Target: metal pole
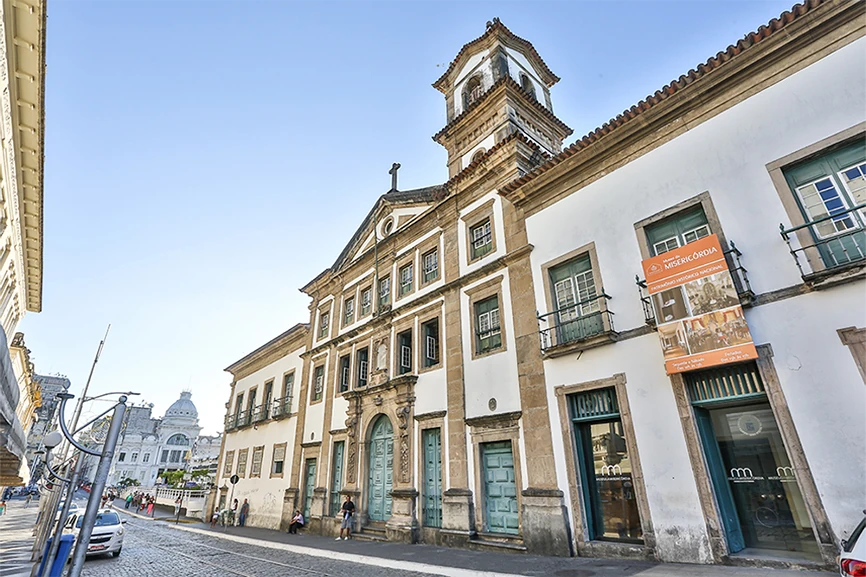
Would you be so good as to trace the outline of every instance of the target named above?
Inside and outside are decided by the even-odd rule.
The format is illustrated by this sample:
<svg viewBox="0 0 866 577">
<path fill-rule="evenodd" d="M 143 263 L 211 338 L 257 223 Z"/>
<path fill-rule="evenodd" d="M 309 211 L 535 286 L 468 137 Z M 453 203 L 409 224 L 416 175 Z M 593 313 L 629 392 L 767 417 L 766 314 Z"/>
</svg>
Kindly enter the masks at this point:
<svg viewBox="0 0 866 577">
<path fill-rule="evenodd" d="M 79 453 L 76 459 L 76 463 L 69 481 L 67 491 L 67 497 L 64 502 L 59 519 L 58 519 L 49 551 L 44 565 L 49 574 L 59 549 L 60 538 L 68 516 L 70 507 L 77 487 L 78 480 L 83 464 L 85 458 L 85 454 Z"/>
<path fill-rule="evenodd" d="M 232 527 L 234 524 L 234 512 L 232 508 L 233 502 L 233 494 L 235 486 L 235 484 L 232 484 L 232 487 L 228 504 L 229 511 L 232 511 L 231 519 Z M 225 524 L 224 526 L 224 531 L 225 529 Z"/>
<path fill-rule="evenodd" d="M 82 410 L 84 401 L 90 386 L 96 365 L 100 357 L 110 329 L 110 323 L 103 338 L 99 344 L 84 389 L 76 405 L 70 428 L 72 431 L 76 431 L 78 427 L 78 423 Z M 44 516 L 42 525 L 37 531 L 37 538 L 35 539 L 33 553 L 30 559 L 36 559 L 42 550 L 46 539 L 51 530 L 51 525 L 54 519 L 54 512 L 57 507 L 57 499 L 49 499 L 51 507 L 49 514 Z M 65 461 L 70 446 L 70 442 L 64 442 L 60 454 L 60 462 Z M 64 418 L 63 412 L 58 410 L 60 419 Z"/>
<path fill-rule="evenodd" d="M 126 396 L 121 396 L 114 412 L 99 462 L 79 534 L 77 539 L 71 567 L 68 574 L 69 577 L 80 577 L 92 532 L 97 516 L 102 494 L 105 488 L 107 478 L 126 411 Z"/>
</svg>

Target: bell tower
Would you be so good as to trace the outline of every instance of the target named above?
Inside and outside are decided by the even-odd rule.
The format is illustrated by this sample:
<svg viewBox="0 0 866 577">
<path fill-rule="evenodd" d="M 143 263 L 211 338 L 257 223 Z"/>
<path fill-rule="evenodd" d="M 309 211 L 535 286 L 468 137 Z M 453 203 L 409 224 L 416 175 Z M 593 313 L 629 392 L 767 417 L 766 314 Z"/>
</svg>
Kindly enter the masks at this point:
<svg viewBox="0 0 866 577">
<path fill-rule="evenodd" d="M 520 169 L 524 171 L 532 170 L 532 164 L 544 157 L 554 155 L 561 151 L 563 140 L 572 133 L 571 129 L 554 115 L 549 89 L 560 80 L 546 65 L 531 43 L 513 34 L 497 17 L 487 23 L 485 33 L 480 37 L 464 45 L 446 71 L 433 85 L 445 96 L 447 125 L 432 138 L 448 150 L 449 178 L 456 175 L 489 150 L 514 133 L 518 133 L 534 144 L 538 151 L 538 158 L 526 161 Z"/>
</svg>

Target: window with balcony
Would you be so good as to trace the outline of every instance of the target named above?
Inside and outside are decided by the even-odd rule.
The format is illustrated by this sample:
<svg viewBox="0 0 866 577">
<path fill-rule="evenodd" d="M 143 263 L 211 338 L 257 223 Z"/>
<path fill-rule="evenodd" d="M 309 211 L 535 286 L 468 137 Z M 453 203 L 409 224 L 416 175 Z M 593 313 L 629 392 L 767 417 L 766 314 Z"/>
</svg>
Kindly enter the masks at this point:
<svg viewBox="0 0 866 577">
<path fill-rule="evenodd" d="M 343 322 L 344 326 L 348 326 L 354 321 L 355 305 L 355 301 L 354 297 L 349 297 L 344 302 L 344 317 Z"/>
<path fill-rule="evenodd" d="M 413 264 L 410 263 L 400 268 L 399 272 L 400 280 L 400 296 L 406 295 L 412 292 L 413 288 Z"/>
<path fill-rule="evenodd" d="M 351 360 L 350 355 L 346 355 L 340 358 L 340 367 L 339 380 L 340 378 L 339 392 L 342 393 L 348 391 L 350 387 L 350 366 Z"/>
<path fill-rule="evenodd" d="M 425 322 L 421 327 L 421 333 L 424 339 L 424 355 L 423 364 L 424 368 L 429 368 L 438 365 L 440 361 L 440 351 L 439 320 L 438 318 Z"/>
<path fill-rule="evenodd" d="M 423 283 L 426 284 L 431 282 L 437 279 L 439 275 L 439 266 L 438 249 L 434 249 L 422 255 L 423 277 Z"/>
<path fill-rule="evenodd" d="M 359 349 L 356 354 L 357 387 L 365 387 L 368 381 L 368 373 L 369 349 L 365 347 L 366 348 Z"/>
<path fill-rule="evenodd" d="M 499 302 L 498 296 L 493 296 L 475 304 L 475 333 L 476 354 L 483 354 L 500 348 L 502 345 Z"/>
<path fill-rule="evenodd" d="M 314 375 L 313 389 L 312 402 L 320 402 L 323 396 L 324 384 L 324 366 L 321 365 L 315 368 Z"/>
<path fill-rule="evenodd" d="M 820 260 L 824 269 L 833 269 L 866 260 L 866 145 L 861 138 L 857 142 L 833 149 L 816 158 L 783 169 L 784 175 L 803 218 L 804 224 L 781 231 L 803 273 L 800 257 L 811 263 L 813 270 L 822 268 L 814 265 L 812 261 Z M 791 243 L 794 237 L 798 237 L 799 243 Z"/>
<path fill-rule="evenodd" d="M 549 278 L 550 302 L 555 310 L 540 317 L 542 324 L 542 348 L 580 341 L 599 335 L 609 330 L 610 320 L 604 317 L 610 314 L 605 305 L 605 295 L 597 287 L 590 253 L 586 252 L 570 260 L 546 269 Z"/>
<path fill-rule="evenodd" d="M 412 372 L 412 358 L 413 354 L 412 343 L 412 331 L 408 330 L 399 334 L 397 338 L 398 342 L 398 369 L 397 373 L 401 375 Z"/>
</svg>

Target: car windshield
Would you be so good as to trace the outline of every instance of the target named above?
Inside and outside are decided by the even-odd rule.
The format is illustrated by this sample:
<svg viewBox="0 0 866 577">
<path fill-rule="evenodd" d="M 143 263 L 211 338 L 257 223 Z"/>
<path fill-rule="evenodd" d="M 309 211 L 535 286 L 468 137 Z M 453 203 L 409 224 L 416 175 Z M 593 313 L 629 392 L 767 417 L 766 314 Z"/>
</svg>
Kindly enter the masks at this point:
<svg viewBox="0 0 866 577">
<path fill-rule="evenodd" d="M 864 518 L 858 525 L 847 539 L 843 548 L 844 552 L 850 553 L 866 528 L 866 518 Z"/>
<path fill-rule="evenodd" d="M 121 524 L 119 518 L 117 514 L 113 512 L 106 513 L 98 513 L 94 527 L 115 525 Z M 76 526 L 78 528 L 82 527 L 83 516 L 82 516 L 77 519 Z"/>
</svg>

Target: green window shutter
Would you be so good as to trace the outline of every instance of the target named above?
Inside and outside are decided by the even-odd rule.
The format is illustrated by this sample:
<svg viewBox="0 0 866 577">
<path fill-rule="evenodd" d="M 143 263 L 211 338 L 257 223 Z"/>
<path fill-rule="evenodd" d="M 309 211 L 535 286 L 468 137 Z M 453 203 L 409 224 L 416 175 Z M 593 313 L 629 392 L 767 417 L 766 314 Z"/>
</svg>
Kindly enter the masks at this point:
<svg viewBox="0 0 866 577">
<path fill-rule="evenodd" d="M 614 388 L 604 388 L 568 395 L 570 413 L 573 422 L 580 422 L 616 418 L 620 416 L 616 393 Z"/>
<path fill-rule="evenodd" d="M 501 314 L 499 308 L 498 296 L 495 296 L 475 304 L 476 332 L 476 344 L 477 352 L 484 352 L 501 347 L 501 332 L 499 328 L 501 321 Z"/>
<path fill-rule="evenodd" d="M 645 227 L 645 230 L 651 253 L 654 256 L 681 246 L 710 234 L 708 221 L 701 205 L 697 205 L 682 211 L 661 221 Z"/>
<path fill-rule="evenodd" d="M 766 398 L 766 392 L 756 364 L 751 362 L 686 373 L 684 375 L 690 399 L 692 404 L 701 406 L 733 401 L 741 401 L 758 398 Z"/>
</svg>

